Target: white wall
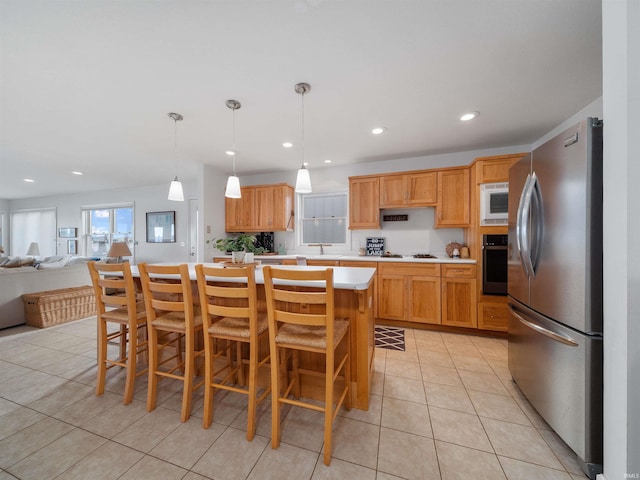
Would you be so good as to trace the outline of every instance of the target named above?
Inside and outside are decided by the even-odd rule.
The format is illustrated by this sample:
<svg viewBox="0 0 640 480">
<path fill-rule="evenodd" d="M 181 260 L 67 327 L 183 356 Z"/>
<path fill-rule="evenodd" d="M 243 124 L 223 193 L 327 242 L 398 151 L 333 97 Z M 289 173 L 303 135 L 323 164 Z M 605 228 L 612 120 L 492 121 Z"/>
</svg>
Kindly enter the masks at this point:
<svg viewBox="0 0 640 480">
<path fill-rule="evenodd" d="M 138 242 L 135 248 L 135 262 L 182 261 L 189 261 L 189 202 L 171 202 L 167 198 L 169 184 L 144 187 L 120 189 L 13 200 L 8 203 L 11 211 L 52 207 L 57 207 L 57 227 L 77 227 L 80 236 L 82 229 L 81 207 L 102 206 L 127 203 L 134 203 L 134 239 Z M 174 210 L 176 214 L 176 243 L 159 244 L 146 242 L 146 212 Z M 198 193 L 195 182 L 183 182 L 185 198 L 197 198 Z M 66 254 L 66 242 L 62 239 L 58 239 L 58 254 Z M 78 237 L 79 244 L 82 244 L 82 238 Z"/>
<path fill-rule="evenodd" d="M 200 244 L 198 261 L 203 262 L 210 262 L 215 254 L 221 254 L 211 244 L 206 244 L 205 241 L 228 236 L 225 232 L 225 211 L 224 194 L 227 176 L 223 173 L 213 167 L 202 165 L 198 182 L 201 193 L 200 209 L 202 240 Z"/>
<path fill-rule="evenodd" d="M 603 87 L 604 125 L 604 476 L 609 480 L 640 477 L 640 294 L 640 252 L 636 244 L 640 236 L 640 223 L 637 219 L 640 202 L 640 147 L 638 140 L 640 121 L 636 113 L 640 106 L 640 2 L 636 0 L 603 0 Z"/>
<path fill-rule="evenodd" d="M 531 150 L 533 150 L 547 141 L 553 138 L 567 129 L 588 117 L 592 117 L 603 118 L 603 98 L 601 97 L 585 107 L 542 137 L 536 141 L 531 146 Z"/>
</svg>

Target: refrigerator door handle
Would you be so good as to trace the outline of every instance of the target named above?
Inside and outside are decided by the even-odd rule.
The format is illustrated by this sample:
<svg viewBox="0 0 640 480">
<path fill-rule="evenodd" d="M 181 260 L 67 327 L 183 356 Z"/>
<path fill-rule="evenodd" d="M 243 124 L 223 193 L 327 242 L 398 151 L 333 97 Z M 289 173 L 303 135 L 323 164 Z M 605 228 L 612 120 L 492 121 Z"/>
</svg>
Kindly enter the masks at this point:
<svg viewBox="0 0 640 480">
<path fill-rule="evenodd" d="M 518 313 L 516 311 L 511 305 L 508 305 L 509 310 L 521 323 L 537 332 L 563 344 L 573 347 L 578 347 L 579 345 L 575 340 L 570 337 L 566 335 L 551 331 L 526 319 Z"/>
<path fill-rule="evenodd" d="M 544 215 L 542 193 L 540 187 L 540 183 L 537 176 L 534 171 L 532 179 L 531 199 L 533 208 L 531 212 L 531 218 L 533 231 L 531 233 L 531 249 L 529 257 L 531 262 L 531 267 L 534 278 L 536 273 L 541 254 L 544 220 Z"/>
<path fill-rule="evenodd" d="M 516 226 L 516 239 L 521 263 L 528 277 L 535 277 L 535 273 L 532 262 L 529 241 L 530 234 L 529 231 L 529 220 L 531 208 L 532 198 L 537 181 L 535 173 L 533 175 L 529 174 L 525 182 L 518 207 Z"/>
</svg>

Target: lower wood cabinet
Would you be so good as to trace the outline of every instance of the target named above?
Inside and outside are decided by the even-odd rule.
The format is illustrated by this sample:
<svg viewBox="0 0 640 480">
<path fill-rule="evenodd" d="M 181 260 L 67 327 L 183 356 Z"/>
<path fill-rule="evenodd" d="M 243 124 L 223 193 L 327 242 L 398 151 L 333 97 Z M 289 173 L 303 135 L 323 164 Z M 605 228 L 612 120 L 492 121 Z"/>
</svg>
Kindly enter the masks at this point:
<svg viewBox="0 0 640 480">
<path fill-rule="evenodd" d="M 378 264 L 378 318 L 429 324 L 439 324 L 457 327 L 478 328 L 477 316 L 476 269 L 475 264 L 425 264 L 387 262 Z"/>
<path fill-rule="evenodd" d="M 411 301 L 409 305 L 409 321 L 422 323 L 437 324 L 441 324 L 441 298 L 440 294 L 441 284 L 441 279 L 438 277 L 429 277 L 415 276 L 410 278 L 409 283 L 409 291 L 411 295 Z"/>
<path fill-rule="evenodd" d="M 477 328 L 476 297 L 476 279 L 442 278 L 442 324 L 450 326 L 473 328 Z"/>
<path fill-rule="evenodd" d="M 508 331 L 508 317 L 509 319 L 508 307 L 505 301 L 500 303 L 480 302 L 478 304 L 478 329 L 497 331 Z"/>
<path fill-rule="evenodd" d="M 407 289 L 407 279 L 404 275 L 384 274 L 380 274 L 378 280 L 378 316 L 381 318 L 396 320 L 407 320 L 407 305 L 408 301 L 406 293 Z"/>
<path fill-rule="evenodd" d="M 409 321 L 423 323 L 439 324 L 441 319 L 440 298 L 440 264 L 390 263 L 379 263 L 378 272 L 378 318 Z"/>
<path fill-rule="evenodd" d="M 450 326 L 472 328 L 477 328 L 477 307 L 476 266 L 469 264 L 460 265 L 450 264 L 442 264 L 442 324 Z"/>
</svg>

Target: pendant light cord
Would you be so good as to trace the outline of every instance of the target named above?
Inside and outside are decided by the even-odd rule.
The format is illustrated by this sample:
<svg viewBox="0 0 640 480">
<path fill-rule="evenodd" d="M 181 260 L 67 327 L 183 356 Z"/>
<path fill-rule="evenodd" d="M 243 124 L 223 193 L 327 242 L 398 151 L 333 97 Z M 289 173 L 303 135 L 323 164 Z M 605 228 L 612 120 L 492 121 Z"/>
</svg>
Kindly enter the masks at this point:
<svg viewBox="0 0 640 480">
<path fill-rule="evenodd" d="M 304 123 L 304 91 L 301 95 L 301 109 L 302 113 L 301 126 L 301 132 L 302 154 L 302 164 L 301 168 L 305 168 L 305 141 L 304 132 L 305 128 Z"/>
<path fill-rule="evenodd" d="M 177 142 L 177 118 L 174 118 L 174 153 L 175 169 L 176 179 L 177 177 L 178 163 Z"/>
<path fill-rule="evenodd" d="M 236 154 L 237 156 L 235 137 L 235 114 L 236 108 L 232 108 L 232 144 L 234 155 L 233 153 L 232 160 L 233 172 L 233 176 L 237 176 L 236 173 Z"/>
</svg>

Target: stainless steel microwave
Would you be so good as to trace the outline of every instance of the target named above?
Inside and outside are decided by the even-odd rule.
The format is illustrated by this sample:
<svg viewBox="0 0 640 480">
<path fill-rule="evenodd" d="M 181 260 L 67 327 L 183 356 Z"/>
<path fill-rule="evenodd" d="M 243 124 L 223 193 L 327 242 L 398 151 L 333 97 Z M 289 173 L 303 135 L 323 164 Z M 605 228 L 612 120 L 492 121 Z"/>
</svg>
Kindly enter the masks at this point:
<svg viewBox="0 0 640 480">
<path fill-rule="evenodd" d="M 480 185 L 480 225 L 507 225 L 508 221 L 508 182 L 503 183 L 489 183 Z"/>
</svg>

